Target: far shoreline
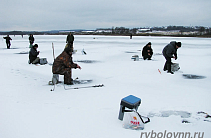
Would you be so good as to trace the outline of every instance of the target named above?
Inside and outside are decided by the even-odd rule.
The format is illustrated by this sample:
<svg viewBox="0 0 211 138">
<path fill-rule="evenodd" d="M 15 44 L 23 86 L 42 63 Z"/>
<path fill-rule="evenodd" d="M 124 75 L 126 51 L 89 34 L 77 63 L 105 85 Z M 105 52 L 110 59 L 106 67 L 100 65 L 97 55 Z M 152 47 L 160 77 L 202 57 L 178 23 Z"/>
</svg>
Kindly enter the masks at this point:
<svg viewBox="0 0 211 138">
<path fill-rule="evenodd" d="M 144 33 L 142 34 L 133 34 L 132 33 L 132 37 L 135 36 L 150 36 L 165 37 L 191 37 L 206 38 L 211 38 L 211 35 L 206 34 L 202 35 L 181 35 L 183 34 L 179 35 L 170 35 L 158 34 L 154 34 Z M 68 33 L 41 33 L 37 32 L 33 33 L 26 33 L 22 34 L 9 32 L 4 32 L 4 34 L 0 34 L 2 36 L 8 35 L 19 36 L 24 36 L 32 34 L 35 35 L 68 35 Z M 130 37 L 131 35 L 131 34 L 112 34 L 104 33 L 100 34 L 94 33 L 95 34 L 87 33 L 78 33 L 76 32 L 72 34 L 77 35 L 89 35 L 98 36 L 96 35 L 103 36 L 126 36 Z"/>
</svg>

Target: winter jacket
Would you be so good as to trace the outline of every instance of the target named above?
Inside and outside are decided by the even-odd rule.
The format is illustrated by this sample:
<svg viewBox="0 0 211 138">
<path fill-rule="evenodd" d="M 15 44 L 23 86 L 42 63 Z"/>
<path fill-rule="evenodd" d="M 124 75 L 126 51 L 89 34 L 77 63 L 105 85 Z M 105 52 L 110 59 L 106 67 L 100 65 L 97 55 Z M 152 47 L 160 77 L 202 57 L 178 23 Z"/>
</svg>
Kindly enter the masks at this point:
<svg viewBox="0 0 211 138">
<path fill-rule="evenodd" d="M 53 66 L 52 68 L 52 72 L 55 74 L 57 74 L 61 70 L 65 68 L 75 68 L 75 69 L 77 68 L 77 64 L 73 63 L 72 59 L 72 55 L 66 53 L 68 52 L 64 51 L 54 60 Z"/>
<path fill-rule="evenodd" d="M 176 60 L 177 58 L 177 54 L 176 41 L 172 41 L 167 45 L 165 46 L 162 52 L 165 57 L 173 58 L 173 54 L 175 57 Z"/>
<path fill-rule="evenodd" d="M 34 37 L 32 36 L 30 36 L 29 39 L 30 42 L 34 42 Z"/>
<path fill-rule="evenodd" d="M 10 43 L 10 40 L 12 40 L 8 35 L 7 37 L 3 37 L 5 40 L 6 38 L 6 43 Z"/>
<path fill-rule="evenodd" d="M 72 44 L 74 40 L 74 36 L 71 34 L 72 35 L 68 34 L 66 41 L 66 43 L 71 43 Z"/>
<path fill-rule="evenodd" d="M 147 45 L 143 47 L 142 54 L 143 58 L 145 55 L 148 55 L 148 53 L 152 56 L 153 55 L 153 51 L 151 47 L 148 47 Z M 148 51 L 149 49 L 149 53 Z"/>
<path fill-rule="evenodd" d="M 32 47 L 29 53 L 29 58 L 31 64 L 35 59 L 36 59 L 39 54 L 39 52 L 33 47 Z"/>
</svg>

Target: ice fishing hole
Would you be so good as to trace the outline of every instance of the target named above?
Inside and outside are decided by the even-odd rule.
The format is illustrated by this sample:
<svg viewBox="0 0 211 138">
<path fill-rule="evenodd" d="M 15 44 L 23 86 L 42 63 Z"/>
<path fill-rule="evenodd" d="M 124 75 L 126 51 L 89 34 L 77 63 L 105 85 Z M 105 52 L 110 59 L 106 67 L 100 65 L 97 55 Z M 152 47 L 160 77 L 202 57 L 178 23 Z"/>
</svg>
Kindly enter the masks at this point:
<svg viewBox="0 0 211 138">
<path fill-rule="evenodd" d="M 99 61 L 91 60 L 76 60 L 78 61 L 74 61 L 76 62 L 89 63 L 95 63 Z"/>
<path fill-rule="evenodd" d="M 204 76 L 197 75 L 191 74 L 183 74 L 183 77 L 186 79 L 203 79 L 207 77 Z"/>
<path fill-rule="evenodd" d="M 124 53 L 139 53 L 137 52 L 127 51 Z"/>
</svg>

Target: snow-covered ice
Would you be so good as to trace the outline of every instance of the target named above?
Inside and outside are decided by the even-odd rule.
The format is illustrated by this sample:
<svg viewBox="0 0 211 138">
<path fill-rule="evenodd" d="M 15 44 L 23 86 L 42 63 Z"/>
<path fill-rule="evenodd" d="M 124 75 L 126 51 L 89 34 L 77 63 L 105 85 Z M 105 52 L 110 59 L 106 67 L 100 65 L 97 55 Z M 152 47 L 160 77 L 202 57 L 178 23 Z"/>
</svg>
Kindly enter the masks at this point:
<svg viewBox="0 0 211 138">
<path fill-rule="evenodd" d="M 192 136 L 196 132 L 204 132 L 204 137 L 209 138 L 211 135 L 211 119 L 203 117 L 206 115 L 196 113 L 202 111 L 211 114 L 211 48 L 211 38 L 169 37 L 134 36 L 132 40 L 127 36 L 95 36 L 75 35 L 74 47 L 77 51 L 73 56 L 73 60 L 80 65 L 82 69 L 73 69 L 73 79 L 77 77 L 83 80 L 89 79 L 94 80 L 89 84 L 77 84 L 76 86 L 84 86 L 100 84 L 106 85 L 101 88 L 92 88 L 72 90 L 65 90 L 63 85 L 59 84 L 55 87 L 55 91 L 49 91 L 54 87 L 47 84 L 52 78 L 51 65 L 45 65 L 37 66 L 28 64 L 28 54 L 29 48 L 28 36 L 9 36 L 13 39 L 11 49 L 6 49 L 5 41 L 1 35 L 0 48 L 0 58 L 1 62 L 0 73 L 0 138 L 105 138 L 139 138 L 142 132 L 163 132 L 166 130 L 169 132 L 191 132 Z M 129 95 L 133 95 L 142 99 L 142 103 L 137 111 L 142 115 L 150 117 L 151 122 L 145 125 L 145 129 L 138 131 L 126 129 L 122 128 L 122 121 L 118 120 L 118 117 L 121 99 Z M 55 48 L 55 55 L 58 56 L 65 47 L 66 35 L 35 35 L 35 42 L 39 45 L 38 50 L 41 51 L 39 57 L 47 59 L 49 63 L 53 63 L 52 42 Z M 178 51 L 178 60 L 172 62 L 179 63 L 181 69 L 173 75 L 167 73 L 162 71 L 165 60 L 161 53 L 164 46 L 171 41 L 182 41 L 182 46 Z M 144 45 L 151 41 L 154 54 L 152 61 L 134 61 L 130 58 L 134 55 L 141 57 L 141 51 Z M 206 77 L 202 79 L 186 79 L 182 74 L 190 74 Z M 184 119 L 191 123 L 181 123 Z M 86 55 L 81 53 L 84 48 Z M 60 81 L 64 77 L 60 75 Z M 158 68 L 162 72 L 159 74 Z"/>
</svg>

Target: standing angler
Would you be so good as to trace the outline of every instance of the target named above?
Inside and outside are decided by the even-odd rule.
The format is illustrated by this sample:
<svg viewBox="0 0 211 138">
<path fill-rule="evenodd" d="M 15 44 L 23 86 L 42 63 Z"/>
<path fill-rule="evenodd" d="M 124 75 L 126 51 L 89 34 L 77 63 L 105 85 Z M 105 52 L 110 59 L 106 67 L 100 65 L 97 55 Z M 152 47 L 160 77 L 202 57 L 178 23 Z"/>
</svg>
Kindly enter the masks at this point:
<svg viewBox="0 0 211 138">
<path fill-rule="evenodd" d="M 66 43 L 70 46 L 73 45 L 74 37 L 72 33 L 70 32 L 67 37 L 66 39 Z"/>
<path fill-rule="evenodd" d="M 9 50 L 11 45 L 10 40 L 12 40 L 9 36 L 8 34 L 7 37 L 2 37 L 5 39 L 6 39 L 7 50 L 8 48 Z"/>
<path fill-rule="evenodd" d="M 35 40 L 33 35 L 31 34 L 30 33 L 29 39 L 29 43 L 32 45 L 34 43 L 34 39 Z"/>
<path fill-rule="evenodd" d="M 162 52 L 164 57 L 165 57 L 166 61 L 164 67 L 163 71 L 164 70 L 165 72 L 167 69 L 167 73 L 175 74 L 171 71 L 171 67 L 172 61 L 171 63 L 171 58 L 174 58 L 176 61 L 177 57 L 177 49 L 181 47 L 181 42 L 172 41 L 167 45 L 165 46 Z"/>
<path fill-rule="evenodd" d="M 32 47 L 35 40 L 32 34 L 31 33 L 29 37 L 30 49 Z"/>
</svg>

